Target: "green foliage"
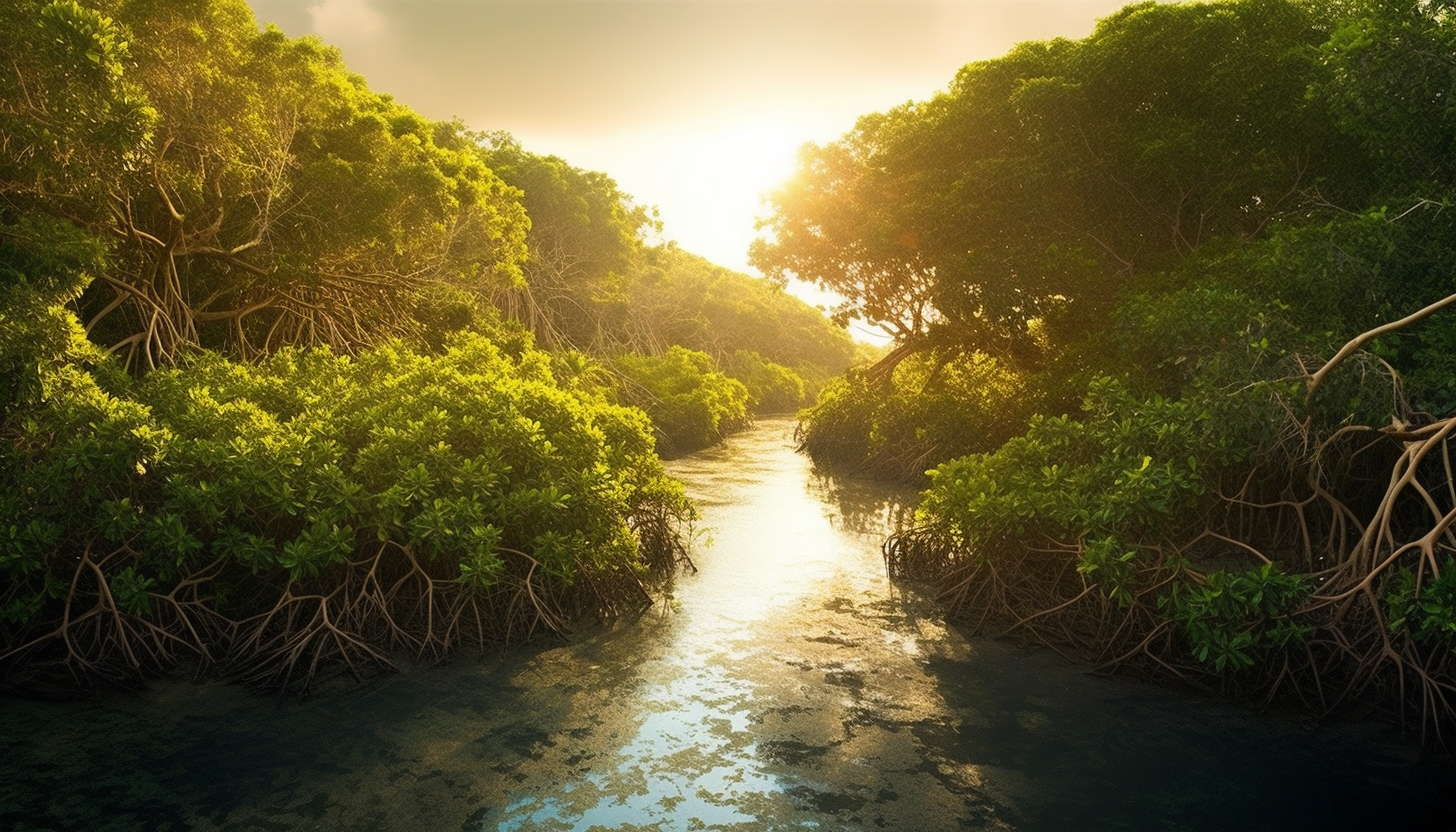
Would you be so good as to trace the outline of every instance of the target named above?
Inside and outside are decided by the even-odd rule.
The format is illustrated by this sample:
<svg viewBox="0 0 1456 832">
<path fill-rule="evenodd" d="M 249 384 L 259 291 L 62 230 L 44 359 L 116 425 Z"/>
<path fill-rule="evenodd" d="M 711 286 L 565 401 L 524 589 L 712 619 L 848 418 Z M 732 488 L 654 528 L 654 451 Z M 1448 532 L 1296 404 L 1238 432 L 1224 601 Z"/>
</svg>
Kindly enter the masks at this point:
<svg viewBox="0 0 1456 832">
<path fill-rule="evenodd" d="M 0 134 L 7 150 L 0 158 L 0 175 L 11 206 L 43 198 L 49 211 L 93 222 L 104 222 L 107 192 L 138 166 L 138 156 L 147 146 L 158 117 L 133 76 L 135 50 L 132 34 L 124 23 L 76 0 L 17 0 L 0 8 L 0 59 L 8 69 L 0 79 Z"/>
<path fill-rule="evenodd" d="M 728 270 L 670 245 L 647 251 L 630 275 L 626 285 L 626 302 L 619 321 L 620 341 L 638 352 L 655 353 L 672 344 L 707 353 L 725 365 L 737 349 L 756 352 L 766 360 L 792 369 L 807 380 L 842 371 L 851 364 L 854 347 L 846 332 L 826 320 L 822 314 L 775 283 Z"/>
<path fill-rule="evenodd" d="M 990 551 L 997 547 L 1048 539 L 1066 541 L 1107 538 L 1141 540 L 1173 532 L 1225 469 L 1248 457 L 1268 423 L 1258 420 L 1267 392 L 1256 388 L 1232 397 L 1212 390 L 1197 398 L 1171 400 L 1156 394 L 1140 401 L 1120 382 L 1103 378 L 1092 385 L 1083 406 L 1083 418 L 1034 416 L 1025 435 L 1010 440 L 993 453 L 969 455 L 943 464 L 930 472 L 931 482 L 916 516 L 923 522 L 948 529 L 971 551 Z"/>
<path fill-rule="evenodd" d="M 1237 384 L 1282 373 L 1286 356 L 1299 341 L 1286 320 L 1291 308 L 1275 299 L 1263 300 L 1252 298 L 1235 288 L 1203 280 L 1187 288 L 1130 295 L 1120 305 L 1113 318 L 1116 346 L 1108 352 L 1114 366 L 1128 367 L 1146 385 L 1163 394 L 1175 396 L 1193 383 Z"/>
<path fill-rule="evenodd" d="M 1456 413 L 1456 321 L 1449 316 L 1438 316 L 1411 333 L 1407 364 L 1408 369 L 1404 377 L 1409 386 L 1409 394 L 1417 407 L 1425 412 L 1444 414 Z"/>
<path fill-rule="evenodd" d="M 1326 39 L 1331 23 L 1303 4 L 1270 0 L 1191 4 L 1138 4 L 1109 17 L 1085 40 L 1022 44 L 1003 57 L 965 66 L 945 94 L 861 119 L 841 141 L 806 149 L 797 176 L 774 195 L 768 235 L 754 249 L 755 264 L 769 274 L 799 276 L 847 297 L 840 314 L 882 323 L 906 343 L 939 330 L 965 347 L 1016 361 L 1036 361 L 1031 323 L 1061 309 L 1063 321 L 1086 330 L 1097 326 L 1131 276 L 1159 268 L 1214 240 L 1253 238 L 1301 189 L 1349 160 L 1348 143 L 1329 127 L 1325 110 L 1306 101 L 1307 88 L 1322 72 L 1312 50 Z"/>
<path fill-rule="evenodd" d="M 1175 582 L 1170 591 L 1159 598 L 1159 607 L 1179 625 L 1190 645 L 1193 656 L 1219 673 L 1248 670 L 1274 652 L 1303 645 L 1312 631 L 1313 626 L 1290 619 L 1288 615 L 1309 597 L 1310 583 L 1304 576 L 1284 574 L 1275 563 L 1265 563 L 1262 567 L 1241 571 L 1214 570 L 1198 587 Z"/>
<path fill-rule="evenodd" d="M 750 350 L 737 350 L 722 363 L 725 374 L 741 382 L 748 389 L 751 411 L 756 414 L 779 414 L 796 412 L 805 402 L 805 381 L 791 369 L 764 359 L 760 354 Z"/>
<path fill-rule="evenodd" d="M 152 373 L 143 389 L 161 419 L 191 442 L 171 453 L 168 497 L 187 507 L 190 516 L 208 518 L 208 535 L 227 546 L 244 546 L 256 568 L 283 566 L 297 578 L 344 561 L 361 540 L 395 541 L 427 556 L 469 564 L 473 580 L 488 578 L 500 547 L 532 553 L 554 577 L 569 581 L 581 563 L 630 566 L 636 550 L 625 524 L 645 486 L 657 475 L 640 415 L 556 386 L 541 355 L 531 354 L 518 364 L 478 335 L 456 339 L 442 355 L 430 359 L 390 345 L 349 361 L 324 353 L 281 353 L 253 369 L 209 358 L 185 370 Z M 266 551 L 255 548 L 260 539 L 273 542 Z"/>
<path fill-rule="evenodd" d="M 622 379 L 617 395 L 622 402 L 643 408 L 657 430 L 659 452 L 666 456 L 679 455 L 717 443 L 728 433 L 745 426 L 749 420 L 749 391 L 742 383 L 719 372 L 707 354 L 676 346 L 659 356 L 622 355 L 612 363 Z"/>
<path fill-rule="evenodd" d="M 837 465 L 840 469 L 855 470 L 857 462 L 871 457 L 870 433 L 874 426 L 877 399 L 869 394 L 869 386 L 858 372 L 853 371 L 845 375 L 831 380 L 820 390 L 815 404 L 801 413 L 797 434 L 801 448 L 818 463 Z"/>
<path fill-rule="evenodd" d="M 1332 115 L 1340 131 L 1357 143 L 1364 166 L 1343 171 L 1350 179 L 1382 194 L 1408 196 L 1447 192 L 1452 181 L 1451 152 L 1456 135 L 1456 115 L 1449 93 L 1451 68 L 1449 56 L 1456 43 L 1448 3 L 1375 0 L 1342 8 L 1329 37 L 1314 53 L 1322 72 L 1309 91 L 1309 98 Z"/>
<path fill-rule="evenodd" d="M 110 577 L 109 588 L 120 609 L 130 615 L 144 617 L 150 616 L 152 609 L 148 592 L 156 583 L 155 579 L 139 576 L 133 567 L 129 566 Z"/>
<path fill-rule="evenodd" d="M 980 352 L 941 360 L 926 354 L 913 354 L 895 365 L 887 380 L 859 370 L 824 386 L 815 404 L 801 414 L 800 440 L 805 450 L 820 464 L 901 479 L 918 479 L 929 468 L 954 457 L 993 450 L 1024 429 L 1038 399 L 1023 376 L 1009 371 L 999 362 Z"/>
<path fill-rule="evenodd" d="M 504 302 L 518 319 L 527 324 L 543 345 L 599 350 L 611 337 L 607 327 L 624 302 L 624 277 L 640 257 L 645 236 L 659 227 L 652 212 L 636 204 L 605 174 L 576 168 L 557 157 L 531 154 L 506 133 L 487 134 L 479 152 L 481 159 L 506 182 L 522 191 L 522 203 L 530 219 L 524 284 L 506 295 Z"/>
<path fill-rule="evenodd" d="M 1195 4 L 1135 4 L 1107 18 L 1085 40 L 1022 44 L 1001 58 L 969 64 L 943 95 L 864 118 L 840 141 L 807 149 L 798 175 L 779 192 L 754 261 L 769 274 L 812 280 L 847 297 L 841 313 L 885 322 L 904 345 L 955 344 L 1033 371 L 1071 350 L 1097 363 L 1094 373 L 1125 372 L 1116 360 L 1154 361 L 1170 372 L 1159 389 L 1173 395 L 1185 356 L 1094 354 L 1114 342 L 1129 313 L 1186 301 L 1185 343 L 1235 359 L 1221 342 L 1238 337 L 1252 320 L 1249 304 L 1272 304 L 1301 337 L 1272 332 L 1270 357 L 1329 346 L 1446 295 L 1451 271 L 1449 152 L 1454 126 L 1447 55 L 1456 39 L 1445 4 L 1386 2 L 1353 5 L 1292 0 L 1228 0 Z M 1386 359 L 1417 383 L 1412 391 L 1422 403 L 1445 407 L 1441 364 L 1440 336 L 1428 346 L 1414 333 L 1386 345 Z M 1046 378 L 1050 402 L 1060 401 L 1065 379 Z M 1195 286 L 1212 305 L 1198 308 L 1194 294 L 1167 295 Z"/>
<path fill-rule="evenodd" d="M 1448 650 L 1456 649 L 1456 558 L 1448 554 L 1438 575 L 1427 575 L 1423 585 L 1414 568 L 1405 568 L 1393 572 L 1386 592 L 1387 626 L 1392 634 L 1407 634 L 1421 644 Z"/>
<path fill-rule="evenodd" d="M 519 282 L 528 226 L 518 193 L 489 171 L 460 125 L 430 123 L 388 97 L 371 91 L 343 66 L 338 53 L 313 39 L 289 39 L 273 27 L 260 32 L 243 0 L 108 3 L 109 17 L 85 2 L 23 0 L 0 11 L 0 57 L 17 72 L 0 82 L 0 98 L 18 105 L 0 111 L 0 133 L 8 150 L 0 168 L 8 212 L 61 216 L 114 245 L 104 276 L 81 297 L 78 308 L 92 338 L 116 351 L 135 370 L 170 364 L 197 345 L 225 349 L 245 357 L 286 345 L 329 344 L 342 353 L 398 336 L 431 343 L 431 326 L 459 329 L 459 308 L 441 317 L 440 285 L 479 311 L 498 287 Z"/>
<path fill-rule="evenodd" d="M 665 477 L 653 452 L 648 423 L 640 412 L 609 404 L 596 394 L 557 386 L 545 355 L 534 351 L 514 360 L 481 336 L 464 335 L 432 358 L 394 344 L 349 359 L 323 351 L 282 351 L 254 366 L 203 353 L 181 368 L 152 372 L 122 399 L 102 392 L 90 375 L 72 366 L 52 371 L 46 403 L 11 418 L 7 429 L 15 438 L 0 461 L 12 487 L 0 500 L 0 566 L 7 580 L 0 611 L 13 626 L 34 623 L 51 613 L 64 592 L 66 563 L 56 552 L 88 550 L 105 575 L 118 609 L 129 615 L 150 616 L 157 597 L 186 576 L 208 573 L 212 592 L 234 604 L 268 603 L 268 591 L 330 579 L 365 554 L 390 545 L 433 563 L 475 591 L 490 590 L 504 575 L 503 554 L 514 551 L 532 557 L 549 580 L 570 585 L 582 571 L 635 574 L 645 568 L 630 521 L 643 512 L 677 515 L 688 510 L 679 489 Z"/>
<path fill-rule="evenodd" d="M 25 216 L 13 225 L 0 225 L 0 419 L 19 406 L 36 404 L 44 396 L 46 381 L 55 363 L 95 357 L 95 353 L 66 304 L 80 294 L 93 272 L 102 266 L 105 253 L 101 243 L 70 224 L 42 216 Z"/>
<path fill-rule="evenodd" d="M 934 265 L 922 255 L 919 223 L 905 219 L 896 196 L 909 192 L 907 180 L 885 166 L 884 148 L 909 137 L 924 111 L 911 105 L 887 113 L 862 117 L 852 132 L 839 142 L 821 147 L 808 144 L 801 152 L 800 173 L 772 197 L 775 213 L 764 224 L 771 232 L 749 249 L 752 264 L 781 283 L 792 276 L 812 282 L 846 299 L 833 312 L 837 324 L 858 318 L 883 328 L 902 340 L 921 334 L 932 318 L 932 295 L 935 284 Z"/>
<path fill-rule="evenodd" d="M 90 338 L 115 354 L 132 373 L 175 365 L 200 346 L 250 361 L 290 346 L 326 345 L 341 355 L 396 341 L 439 354 L 456 333 L 477 331 L 501 344 L 529 337 L 550 348 L 578 347 L 601 359 L 628 349 L 655 355 L 681 345 L 726 364 L 740 350 L 760 357 L 735 361 L 761 409 L 790 410 L 801 404 L 800 382 L 816 383 L 847 365 L 852 348 L 846 335 L 776 285 L 721 269 L 669 246 L 647 246 L 657 221 L 604 174 L 578 169 L 561 159 L 530 153 L 507 135 L 475 133 L 456 122 L 430 122 L 347 71 L 337 51 L 312 38 L 291 39 L 272 26 L 260 30 L 243 0 L 205 0 L 183 3 L 22 0 L 0 11 L 0 58 L 16 71 L 0 82 L 0 137 L 9 151 L 0 162 L 0 189 L 7 195 L 0 230 L 7 266 L 35 282 L 59 272 L 45 261 L 86 256 L 61 271 L 102 279 L 76 280 L 53 301 L 19 296 L 8 308 L 32 317 L 71 302 Z M 692 434 L 691 446 L 741 418 L 733 387 L 714 382 L 709 426 L 677 404 L 667 434 Z M 30 357 L 21 356 L 19 325 L 6 321 L 15 348 L 6 376 L 11 400 L 35 397 L 38 354 L 66 349 L 64 343 L 30 344 Z M 105 256 L 66 250 L 94 239 L 109 240 Z M 25 330 L 71 341 L 75 330 L 49 326 Z"/>
<path fill-rule="evenodd" d="M 0 496 L 0 574 L 5 580 L 0 596 L 0 619 L 21 627 L 36 620 L 67 595 L 71 582 L 60 572 L 63 562 L 56 553 L 80 551 L 92 537 L 116 546 L 139 534 L 143 524 L 136 508 L 154 477 L 149 474 L 173 440 L 170 433 L 156 425 L 145 405 L 107 393 L 77 361 L 98 358 L 82 340 L 76 320 L 68 313 L 59 312 L 27 322 L 34 329 L 47 330 L 37 340 L 71 345 L 57 354 L 46 355 L 36 366 L 38 395 L 16 399 L 0 424 L 8 440 L 0 451 L 0 478 L 10 485 Z M 144 600 L 131 590 L 147 586 L 147 576 L 134 570 L 118 584 L 119 597 L 140 611 Z"/>
<path fill-rule="evenodd" d="M 506 133 L 480 135 L 479 157 L 506 182 L 519 189 L 530 221 L 524 283 L 496 292 L 495 299 L 509 319 L 522 324 L 543 346 L 607 357 L 627 351 L 655 356 L 674 346 L 707 353 L 722 367 L 740 366 L 744 383 L 758 384 L 774 402 L 754 405 L 779 410 L 794 409 L 790 379 L 778 370 L 750 369 L 737 352 L 757 353 L 761 360 L 788 369 L 812 385 L 849 366 L 853 348 L 847 335 L 802 301 L 786 293 L 780 285 L 723 268 L 669 245 L 651 246 L 647 240 L 659 228 L 653 212 L 636 204 L 605 174 L 579 169 L 558 158 L 530 153 Z"/>
<path fill-rule="evenodd" d="M 1115 538 L 1101 537 L 1086 542 L 1078 559 L 1077 572 L 1095 582 L 1103 588 L 1110 599 L 1125 607 L 1133 603 L 1134 572 L 1137 553 L 1120 544 Z"/>
</svg>

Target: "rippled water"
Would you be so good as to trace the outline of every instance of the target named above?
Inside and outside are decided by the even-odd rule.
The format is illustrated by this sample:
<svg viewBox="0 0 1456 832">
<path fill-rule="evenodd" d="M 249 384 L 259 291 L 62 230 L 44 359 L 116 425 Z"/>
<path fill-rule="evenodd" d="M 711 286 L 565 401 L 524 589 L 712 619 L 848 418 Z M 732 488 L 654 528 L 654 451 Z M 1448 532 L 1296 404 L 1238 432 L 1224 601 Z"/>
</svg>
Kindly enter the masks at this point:
<svg viewBox="0 0 1456 832">
<path fill-rule="evenodd" d="M 1233 704 L 1088 674 L 1053 657 L 997 642 L 966 639 L 944 626 L 932 605 L 885 579 L 877 547 L 906 496 L 871 484 L 817 476 L 791 448 L 789 423 L 775 420 L 708 452 L 671 464 L 702 508 L 697 574 L 679 580 L 674 599 L 643 618 L 557 646 L 405 674 L 300 703 L 257 696 L 226 686 L 167 683 L 138 696 L 112 696 L 76 706 L 0 699 L 0 829 L 441 830 L 740 829 L 1272 829 L 1448 828 L 1456 824 L 1456 784 L 1449 762 L 1424 758 L 1374 725 L 1315 726 L 1300 718 L 1252 713 Z"/>
</svg>

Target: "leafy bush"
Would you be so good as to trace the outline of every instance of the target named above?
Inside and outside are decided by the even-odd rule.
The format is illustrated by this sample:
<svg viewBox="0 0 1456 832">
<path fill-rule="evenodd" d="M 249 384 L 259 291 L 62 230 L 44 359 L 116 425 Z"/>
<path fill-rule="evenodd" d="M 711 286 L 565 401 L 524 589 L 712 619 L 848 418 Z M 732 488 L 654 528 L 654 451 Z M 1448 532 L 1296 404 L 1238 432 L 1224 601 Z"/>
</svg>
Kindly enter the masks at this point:
<svg viewBox="0 0 1456 832">
<path fill-rule="evenodd" d="M 674 346 L 659 356 L 621 355 L 613 362 L 622 379 L 618 394 L 620 401 L 643 408 L 656 428 L 659 451 L 665 456 L 675 456 L 713 445 L 728 433 L 746 426 L 749 421 L 749 391 L 742 383 L 719 372 L 708 354 Z"/>
<path fill-rule="evenodd" d="M 1391 578 L 1386 598 L 1388 612 L 1387 625 L 1392 634 L 1407 633 L 1418 643 L 1448 650 L 1456 649 L 1456 557 L 1447 555 L 1438 576 L 1428 576 L 1423 587 L 1414 569 L 1407 568 L 1396 571 Z"/>
<path fill-rule="evenodd" d="M 104 392 L 89 374 L 71 364 L 50 374 L 47 402 L 6 425 L 14 437 L 0 461 L 14 486 L 0 498 L 0 566 L 8 580 L 0 602 L 0 669 L 19 676 L 58 662 L 76 677 L 128 679 L 190 652 L 259 683 L 288 684 L 296 669 L 306 682 L 320 662 L 388 664 L 392 646 L 437 655 L 471 634 L 476 640 L 560 624 L 568 594 L 611 607 L 618 577 L 635 588 L 649 569 L 638 528 L 683 516 L 688 509 L 679 487 L 663 476 L 643 413 L 557 386 L 545 355 L 531 350 L 514 360 L 483 337 L 463 334 L 432 358 L 390 344 L 350 360 L 323 350 L 281 352 L 254 366 L 203 353 L 181 368 L 153 372 L 119 397 Z"/>
<path fill-rule="evenodd" d="M 840 469 L 908 480 L 922 478 L 927 468 L 958 456 L 989 451 L 1024 429 L 1036 399 L 1022 376 L 1012 373 L 991 357 L 978 353 L 942 360 L 927 354 L 914 354 L 897 363 L 887 377 L 859 370 L 825 384 L 816 403 L 801 414 L 799 436 L 803 447 L 816 462 Z"/>
<path fill-rule="evenodd" d="M 1239 290 L 1216 284 L 1201 283 L 1169 291 L 1139 293 L 1125 298 L 1114 315 L 1113 330 L 1118 336 L 1110 352 L 1111 365 L 1125 368 L 1145 386 L 1166 396 L 1176 396 L 1193 382 L 1236 384 L 1278 373 L 1277 366 L 1294 345 L 1295 337 L 1286 319 L 1289 308 L 1278 302 L 1253 299 Z"/>
<path fill-rule="evenodd" d="M 1083 406 L 1083 418 L 1035 416 L 1025 435 L 1010 440 L 995 452 L 962 457 L 935 468 L 917 515 L 919 522 L 944 530 L 970 552 L 992 553 L 1006 547 L 1089 541 L 1082 548 L 1080 571 L 1102 581 L 1114 598 L 1127 590 L 1117 578 L 1132 574 L 1117 567 L 1124 553 L 1181 530 L 1181 521 L 1210 489 L 1218 475 L 1254 452 L 1265 418 L 1274 418 L 1264 390 L 1256 386 L 1235 397 L 1211 392 L 1177 401 L 1157 395 L 1139 401 L 1122 382 L 1104 378 L 1092 384 Z"/>
<path fill-rule="evenodd" d="M 1304 576 L 1284 574 L 1275 563 L 1266 563 L 1259 568 L 1241 571 L 1216 570 L 1210 573 L 1200 587 L 1175 581 L 1169 593 L 1159 598 L 1159 607 L 1179 624 L 1195 658 L 1218 672 L 1248 670 L 1276 651 L 1303 644 L 1312 632 L 1311 625 L 1290 620 L 1287 616 L 1309 597 L 1310 582 Z"/>
<path fill-rule="evenodd" d="M 919 510 L 924 519 L 952 528 L 968 547 L 979 548 L 998 541 L 1028 536 L 1072 541 L 1088 534 L 1117 534 L 1163 521 L 1170 510 L 1187 507 L 1207 487 L 1197 472 L 1197 457 L 1183 454 L 1196 426 L 1190 423 L 1176 424 L 1162 438 L 1173 440 L 1169 453 L 1138 453 L 1152 449 L 1148 434 L 1137 435 L 1146 425 L 1081 422 L 1067 416 L 1034 418 L 1026 436 L 1012 439 L 996 452 L 965 457 L 943 464 L 930 472 L 932 483 Z M 1118 448 L 1109 433 L 1123 426 L 1134 444 Z"/>
<path fill-rule="evenodd" d="M 253 368 L 208 356 L 187 369 L 151 373 L 141 391 L 161 423 L 190 440 L 169 452 L 167 502 L 186 506 L 188 515 L 209 517 L 208 542 L 270 541 L 266 551 L 243 547 L 261 568 L 279 566 L 314 574 L 350 555 L 350 546 L 305 545 L 298 536 L 310 530 L 316 542 L 340 527 L 352 530 L 344 539 L 394 539 L 427 556 L 471 566 L 471 578 L 486 587 L 500 570 L 501 548 L 527 552 L 552 576 L 569 581 L 581 565 L 630 568 L 636 553 L 626 522 L 657 469 L 640 414 L 558 389 L 539 353 L 515 364 L 487 340 L 473 336 L 459 339 L 438 359 L 387 346 L 350 361 L 323 352 L 282 352 Z"/>
<path fill-rule="evenodd" d="M 749 350 L 736 350 L 724 363 L 724 370 L 726 374 L 744 384 L 749 393 L 751 411 L 757 414 L 777 414 L 794 412 L 805 403 L 805 382 L 794 370 L 767 360 L 759 353 Z"/>
<path fill-rule="evenodd" d="M 43 396 L 43 378 L 56 362 L 94 360 L 100 353 L 86 341 L 83 330 L 65 304 L 75 299 L 89 282 L 89 274 L 102 266 L 105 252 L 100 242 L 66 223 L 46 217 L 28 216 L 11 225 L 0 223 L 0 418 L 16 407 L 37 403 Z"/>
</svg>

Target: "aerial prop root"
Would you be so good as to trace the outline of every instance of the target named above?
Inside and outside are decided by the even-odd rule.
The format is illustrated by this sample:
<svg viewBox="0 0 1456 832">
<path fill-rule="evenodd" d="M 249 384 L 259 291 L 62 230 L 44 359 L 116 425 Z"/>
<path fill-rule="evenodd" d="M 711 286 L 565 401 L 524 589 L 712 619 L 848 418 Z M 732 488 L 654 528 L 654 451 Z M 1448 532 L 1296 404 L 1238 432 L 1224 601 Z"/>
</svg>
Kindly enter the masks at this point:
<svg viewBox="0 0 1456 832">
<path fill-rule="evenodd" d="M 121 546 L 97 557 L 92 544 L 86 544 L 69 565 L 68 590 L 58 615 L 50 622 L 22 634 L 0 652 L 0 669 L 9 685 L 23 691 L 32 687 L 50 689 L 57 671 L 68 677 L 74 688 L 86 689 L 94 679 L 128 687 L 140 686 L 146 675 L 171 667 L 183 654 L 206 655 L 185 605 L 177 604 L 171 628 L 121 610 L 106 578 L 105 569 L 112 560 L 135 554 L 128 546 Z M 148 599 L 154 602 L 160 599 L 154 594 Z"/>
<path fill-rule="evenodd" d="M 0 631 L 0 676 L 7 687 L 50 694 L 58 688 L 85 689 L 97 681 L 133 687 L 190 659 L 200 675 L 212 671 L 250 685 L 306 693 L 320 680 L 340 672 L 359 677 L 399 667 L 402 662 L 437 662 L 464 645 L 485 646 L 564 631 L 582 614 L 606 618 L 642 612 L 654 603 L 652 592 L 635 569 L 577 560 L 566 577 L 552 573 L 528 551 L 498 548 L 505 569 L 487 587 L 462 580 L 457 560 L 431 555 L 393 540 L 361 544 L 353 556 L 322 567 L 316 574 L 292 574 L 280 568 L 258 571 L 223 557 L 193 568 L 144 593 L 145 605 L 130 597 L 123 606 L 113 594 L 111 582 L 124 566 L 144 563 L 143 554 L 126 544 L 98 551 L 94 541 L 70 556 L 53 555 L 49 568 L 65 582 L 64 594 L 31 627 Z M 660 576 L 678 568 L 694 568 L 670 508 L 632 518 L 649 574 Z"/>
<path fill-rule="evenodd" d="M 1106 667 L 1128 668 L 1248 693 L 1259 692 L 1265 705 L 1287 696 L 1325 712 L 1356 702 L 1372 703 L 1418 719 L 1424 736 L 1440 738 L 1456 721 L 1456 660 L 1449 640 L 1418 641 L 1409 624 L 1393 626 L 1388 603 L 1397 574 L 1423 594 L 1444 575 L 1456 550 L 1456 484 L 1449 445 L 1456 434 L 1456 417 L 1435 418 L 1413 412 L 1403 400 L 1398 380 L 1391 383 L 1394 417 L 1386 427 L 1344 426 L 1317 437 L 1311 416 L 1298 417 L 1259 465 L 1237 473 L 1231 489 L 1215 489 L 1201 512 L 1200 526 L 1156 546 L 1141 547 L 1131 592 L 1115 603 L 1091 581 L 1068 577 L 1080 553 L 1077 546 L 1034 547 L 1027 540 L 1001 540 L 971 548 L 957 535 L 935 525 L 903 529 L 884 544 L 885 565 L 893 577 L 932 582 L 951 613 L 979 632 L 994 627 L 1061 650 L 1071 649 Z M 1255 667 L 1229 675 L 1190 660 L 1187 637 L 1157 604 L 1175 582 L 1197 588 L 1212 568 L 1254 568 L 1275 562 L 1286 573 L 1305 577 L 1310 594 L 1279 617 L 1308 625 L 1308 636 L 1271 653 Z M 1455 294 L 1404 319 L 1363 333 L 1307 378 L 1306 404 L 1312 405 L 1323 381 L 1373 339 L 1456 303 Z M 1383 470 L 1385 483 L 1368 497 L 1349 487 Z"/>
</svg>

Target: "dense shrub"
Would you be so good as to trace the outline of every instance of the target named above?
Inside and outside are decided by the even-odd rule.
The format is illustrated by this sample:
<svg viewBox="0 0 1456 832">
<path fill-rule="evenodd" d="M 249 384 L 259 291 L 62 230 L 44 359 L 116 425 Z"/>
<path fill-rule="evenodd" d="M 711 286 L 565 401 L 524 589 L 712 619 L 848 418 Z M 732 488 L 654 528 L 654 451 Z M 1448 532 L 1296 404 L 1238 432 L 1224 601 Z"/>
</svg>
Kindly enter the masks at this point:
<svg viewBox="0 0 1456 832">
<path fill-rule="evenodd" d="M 843 471 L 914 480 L 939 463 L 967 454 L 992 450 L 1024 428 L 1037 400 L 1023 377 L 1008 371 L 996 360 L 978 353 L 944 360 L 925 354 L 913 355 L 898 363 L 888 375 L 856 371 L 825 384 L 815 404 L 802 413 L 799 437 L 802 447 L 815 461 Z"/>
<path fill-rule="evenodd" d="M 1234 397 L 1212 394 L 1175 401 L 1156 395 L 1140 401 L 1118 382 L 1103 378 L 1091 387 L 1079 418 L 1035 416 L 1025 435 L 1010 440 L 994 452 L 957 458 L 930 471 L 931 485 L 925 494 L 918 516 L 951 532 L 967 549 L 987 554 L 1007 545 L 1097 539 L 1145 541 L 1178 528 L 1223 471 L 1247 458 L 1259 435 L 1279 413 L 1266 405 L 1267 393 L 1259 389 Z"/>
<path fill-rule="evenodd" d="M 57 678 L 130 680 L 188 657 L 257 683 L 306 685 L 320 668 L 388 666 L 395 650 L 436 657 L 458 645 L 560 626 L 577 609 L 607 610 L 645 598 L 639 579 L 677 543 L 662 530 L 688 510 L 678 487 L 663 476 L 643 413 L 555 385 L 546 356 L 530 350 L 514 360 L 480 335 L 464 335 L 430 358 L 391 344 L 350 359 L 321 350 L 281 352 L 254 366 L 202 354 L 181 368 L 153 372 L 118 396 L 106 392 L 74 362 L 47 373 L 45 402 L 9 419 L 2 465 L 13 487 L 0 498 L 0 569 L 5 570 L 0 665 L 10 685 Z"/>
<path fill-rule="evenodd" d="M 658 450 L 665 456 L 675 456 L 715 444 L 726 434 L 746 426 L 749 421 L 749 391 L 742 383 L 719 372 L 707 354 L 674 346 L 662 355 L 623 355 L 614 360 L 614 366 L 622 378 L 618 393 L 620 401 L 640 407 L 647 413 L 656 429 Z"/>
<path fill-rule="evenodd" d="M 741 382 L 749 392 L 751 411 L 756 414 L 775 414 L 792 413 L 802 406 L 805 400 L 805 382 L 794 370 L 766 359 L 758 353 L 750 350 L 737 350 L 723 362 L 725 374 Z"/>
</svg>

